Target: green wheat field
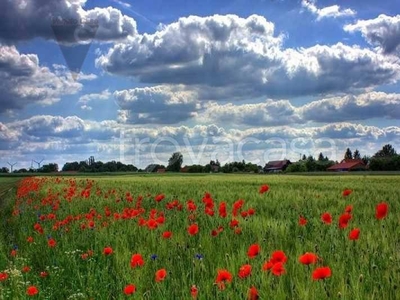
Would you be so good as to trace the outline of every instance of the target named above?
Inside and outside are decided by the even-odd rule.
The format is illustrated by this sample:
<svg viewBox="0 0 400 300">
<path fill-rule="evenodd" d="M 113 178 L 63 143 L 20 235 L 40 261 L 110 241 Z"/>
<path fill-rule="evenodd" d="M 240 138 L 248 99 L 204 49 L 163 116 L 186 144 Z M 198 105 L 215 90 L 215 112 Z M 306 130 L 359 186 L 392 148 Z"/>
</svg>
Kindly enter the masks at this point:
<svg viewBox="0 0 400 300">
<path fill-rule="evenodd" d="M 400 176 L 337 175 L 333 176 L 245 175 L 155 175 L 76 177 L 33 177 L 20 180 L 15 188 L 9 190 L 11 179 L 0 178 L 2 188 L 0 219 L 0 299 L 240 299 L 400 299 L 400 236 L 399 232 Z M 310 264 L 301 263 L 300 256 L 310 252 L 318 258 Z M 329 267 L 330 273 L 320 277 L 313 272 L 321 267 Z M 285 260 L 270 258 L 279 250 L 284 252 Z M 349 236 L 352 229 L 359 229 L 359 236 L 350 240 Z M 327 212 L 332 218 L 332 222 L 324 222 L 320 217 Z M 350 220 L 343 225 L 338 219 L 345 213 Z M 377 212 L 378 204 L 385 206 L 384 211 Z M 142 258 L 137 263 L 133 254 L 137 254 Z M 241 273 L 244 265 L 250 265 L 245 273 Z M 342 193 L 349 189 L 347 197 Z"/>
</svg>

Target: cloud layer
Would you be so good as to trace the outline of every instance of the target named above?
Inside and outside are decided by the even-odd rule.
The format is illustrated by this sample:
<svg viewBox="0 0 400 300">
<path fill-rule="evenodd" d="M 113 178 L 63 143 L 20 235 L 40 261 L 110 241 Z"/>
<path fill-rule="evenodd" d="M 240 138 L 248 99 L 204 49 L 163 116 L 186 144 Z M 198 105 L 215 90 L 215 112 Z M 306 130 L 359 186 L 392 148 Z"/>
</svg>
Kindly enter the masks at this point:
<svg viewBox="0 0 400 300">
<path fill-rule="evenodd" d="M 52 70 L 47 67 L 40 66 L 37 54 L 22 54 L 17 50 L 15 46 L 5 46 L 0 44 L 0 114 L 10 110 L 20 110 L 30 104 L 50 105 L 60 100 L 60 96 L 73 94 L 79 91 L 83 87 L 80 83 L 75 81 L 65 73 L 64 69 L 56 69 Z"/>
<path fill-rule="evenodd" d="M 2 0 L 0 6 L 0 41 L 12 43 L 25 40 L 29 40 L 38 37 L 50 40 L 56 40 L 63 43 L 70 44 L 91 42 L 91 40 L 104 41 L 115 41 L 124 39 L 137 33 L 136 24 L 134 19 L 124 15 L 118 10 L 112 7 L 102 8 L 97 7 L 90 10 L 85 10 L 84 7 L 86 0 Z"/>
<path fill-rule="evenodd" d="M 97 64 L 108 72 L 119 75 L 135 77 L 144 83 L 171 84 L 183 84 L 198 92 L 201 99 L 241 99 L 245 96 L 249 97 L 266 96 L 273 98 L 323 94 L 359 90 L 396 82 L 399 78 L 400 67 L 398 62 L 368 49 L 363 49 L 357 46 L 349 46 L 339 43 L 330 46 L 316 45 L 312 47 L 296 49 L 282 47 L 284 36 L 274 34 L 274 25 L 261 16 L 254 15 L 247 18 L 241 18 L 235 15 L 216 15 L 208 17 L 199 17 L 191 16 L 170 24 L 153 34 L 138 35 L 125 43 L 117 44 L 97 60 Z"/>
<path fill-rule="evenodd" d="M 352 32 L 361 32 L 362 35 L 370 44 L 379 46 L 383 51 L 383 52 L 387 54 L 396 52 L 400 55 L 400 15 L 393 16 L 393 17 L 382 14 L 377 17 L 378 18 L 366 20 L 358 20 L 356 23 L 347 25 L 344 28 L 345 31 Z"/>
</svg>

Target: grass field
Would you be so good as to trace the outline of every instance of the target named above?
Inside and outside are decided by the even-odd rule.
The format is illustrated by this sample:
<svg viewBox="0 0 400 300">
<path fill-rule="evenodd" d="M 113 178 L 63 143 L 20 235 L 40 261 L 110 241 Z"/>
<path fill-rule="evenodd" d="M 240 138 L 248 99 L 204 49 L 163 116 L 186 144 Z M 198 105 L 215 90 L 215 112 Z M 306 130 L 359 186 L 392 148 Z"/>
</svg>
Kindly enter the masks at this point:
<svg viewBox="0 0 400 300">
<path fill-rule="evenodd" d="M 254 286 L 260 299 L 399 299 L 400 267 L 399 203 L 400 176 L 361 176 L 212 175 L 170 176 L 166 175 L 77 178 L 27 178 L 20 182 L 18 193 L 7 193 L 2 201 L 0 247 L 0 299 L 249 299 L 258 299 L 255 292 L 249 295 L 249 289 Z M 332 275 L 324 279 L 313 280 L 313 271 L 320 267 L 329 267 Z M 319 257 L 312 265 L 300 264 L 299 257 L 308 251 Z M 346 228 L 339 228 L 339 218 L 351 204 L 353 209 L 347 215 L 352 216 Z M 376 207 L 380 202 L 389 206 L 388 214 L 377 220 Z M 356 228 L 360 229 L 359 240 L 349 240 L 349 232 Z M 322 223 L 321 214 L 328 212 L 332 215 L 332 224 Z M 132 254 L 141 254 L 144 264 L 135 265 Z M 287 258 L 271 257 L 276 250 L 282 250 Z M 249 252 L 249 247 L 255 244 L 261 249 L 256 254 Z M 156 271 L 166 269 L 166 278 L 156 277 Z M 189 199 L 197 207 L 193 212 L 188 209 Z M 123 290 L 130 284 L 135 285 L 135 292 L 128 296 L 132 289 Z M 258 192 L 265 183 L 270 189 L 264 193 Z M 218 270 L 226 270 L 221 279 L 217 279 Z M 299 223 L 300 216 L 308 221 L 303 227 Z M 345 189 L 353 191 L 347 197 L 342 194 Z M 163 237 L 164 232 L 172 232 L 170 239 Z M 0 186 L 9 184 L 1 177 Z M 194 223 L 198 228 L 198 233 L 191 227 Z M 226 203 L 226 217 L 223 208 L 222 202 Z M 237 209 L 234 217 L 233 206 Z"/>
</svg>

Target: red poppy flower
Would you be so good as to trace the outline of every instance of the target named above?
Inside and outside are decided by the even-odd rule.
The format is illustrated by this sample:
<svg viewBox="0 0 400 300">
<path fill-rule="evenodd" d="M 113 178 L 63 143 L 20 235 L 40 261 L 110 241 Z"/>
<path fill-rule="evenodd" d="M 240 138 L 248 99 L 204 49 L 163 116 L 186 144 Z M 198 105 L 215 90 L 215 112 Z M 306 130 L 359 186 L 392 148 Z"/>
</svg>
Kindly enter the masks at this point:
<svg viewBox="0 0 400 300">
<path fill-rule="evenodd" d="M 225 283 L 227 282 L 231 282 L 232 280 L 232 274 L 228 271 L 224 269 L 220 269 L 222 270 L 218 270 L 216 281 L 215 281 L 219 288 L 221 290 L 225 289 Z"/>
<path fill-rule="evenodd" d="M 13 257 L 17 256 L 18 252 L 18 250 L 14 249 L 12 251 L 11 249 L 10 255 Z"/>
<path fill-rule="evenodd" d="M 188 200 L 187 205 L 187 207 L 188 211 L 192 212 L 196 210 L 196 208 L 197 208 L 195 204 L 192 200 Z"/>
<path fill-rule="evenodd" d="M 213 229 L 211 232 L 211 235 L 214 237 L 218 236 L 219 232 L 217 230 Z"/>
<path fill-rule="evenodd" d="M 243 279 L 251 275 L 252 267 L 251 265 L 247 264 L 242 266 L 241 266 L 238 273 L 238 277 L 242 279 Z"/>
<path fill-rule="evenodd" d="M 29 236 L 27 239 L 28 244 L 29 243 L 33 243 L 34 241 L 33 237 Z"/>
<path fill-rule="evenodd" d="M 105 247 L 103 250 L 103 254 L 106 255 L 111 255 L 113 253 L 113 249 L 110 247 Z"/>
<path fill-rule="evenodd" d="M 308 252 L 299 257 L 299 262 L 305 265 L 314 264 L 316 263 L 318 259 L 317 255 L 316 255 L 312 253 L 308 253 Z"/>
<path fill-rule="evenodd" d="M 266 261 L 263 265 L 262 269 L 263 271 L 267 271 L 271 269 L 273 267 L 274 263 L 270 260 L 268 261 Z"/>
<path fill-rule="evenodd" d="M 349 239 L 352 240 L 358 240 L 359 238 L 360 233 L 360 229 L 358 228 L 353 229 L 352 231 L 350 231 L 349 235 Z"/>
<path fill-rule="evenodd" d="M 219 216 L 223 218 L 227 217 L 227 213 L 226 204 L 225 202 L 221 202 L 219 208 Z"/>
<path fill-rule="evenodd" d="M 251 216 L 255 214 L 255 209 L 253 208 L 249 208 L 248 211 L 248 215 Z"/>
<path fill-rule="evenodd" d="M 172 232 L 170 231 L 166 231 L 164 232 L 163 232 L 162 236 L 164 239 L 168 239 L 171 238 L 172 234 Z"/>
<path fill-rule="evenodd" d="M 22 272 L 25 273 L 29 272 L 31 269 L 29 266 L 25 266 L 22 268 Z"/>
<path fill-rule="evenodd" d="M 51 237 L 48 241 L 48 246 L 52 248 L 54 248 L 56 245 L 56 241 L 53 239 Z"/>
<path fill-rule="evenodd" d="M 378 220 L 382 219 L 386 217 L 388 212 L 388 204 L 383 202 L 376 206 L 376 217 Z"/>
<path fill-rule="evenodd" d="M 353 207 L 352 205 L 348 205 L 345 209 L 345 213 L 349 213 L 349 215 L 352 211 Z"/>
<path fill-rule="evenodd" d="M 331 276 L 331 269 L 328 267 L 321 267 L 316 269 L 315 269 L 313 273 L 312 274 L 312 279 L 315 280 L 319 280 L 327 278 Z"/>
<path fill-rule="evenodd" d="M 302 216 L 300 216 L 299 219 L 298 224 L 301 226 L 305 226 L 307 223 L 307 219 L 306 219 Z"/>
<path fill-rule="evenodd" d="M 350 221 L 352 217 L 351 214 L 345 213 L 341 215 L 339 219 L 339 228 L 343 229 L 347 227 L 349 222 Z"/>
<path fill-rule="evenodd" d="M 131 258 L 131 260 L 130 264 L 132 268 L 134 268 L 138 266 L 143 266 L 144 264 L 145 263 L 141 254 L 133 254 Z"/>
<path fill-rule="evenodd" d="M 266 185 L 262 185 L 259 190 L 259 193 L 262 194 L 266 193 L 269 189 L 269 186 L 265 184 Z"/>
<path fill-rule="evenodd" d="M 282 263 L 286 263 L 287 259 L 286 255 L 285 254 L 282 250 L 278 250 L 273 252 L 271 260 L 274 263 L 278 263 L 278 262 Z"/>
<path fill-rule="evenodd" d="M 167 271 L 165 269 L 161 269 L 157 271 L 156 270 L 155 277 L 155 281 L 158 282 L 162 281 L 166 278 L 167 274 Z"/>
<path fill-rule="evenodd" d="M 34 296 L 38 294 L 39 292 L 39 291 L 36 286 L 29 286 L 26 291 L 26 294 L 29 296 Z"/>
<path fill-rule="evenodd" d="M 236 227 L 238 228 L 235 228 L 234 233 L 238 235 L 240 235 L 242 233 L 242 229 L 240 227 Z"/>
<path fill-rule="evenodd" d="M 276 276 L 280 276 L 284 274 L 286 272 L 284 266 L 282 262 L 277 262 L 279 263 L 275 263 L 272 267 L 272 273 Z"/>
<path fill-rule="evenodd" d="M 332 223 L 332 217 L 330 213 L 326 212 L 327 213 L 323 213 L 321 216 L 321 219 L 324 223 L 329 225 L 330 224 Z"/>
<path fill-rule="evenodd" d="M 0 282 L 4 281 L 8 279 L 8 274 L 4 272 L 3 272 L 1 273 L 0 274 Z"/>
<path fill-rule="evenodd" d="M 344 197 L 349 196 L 352 192 L 352 190 L 350 189 L 345 189 L 342 194 Z"/>
<path fill-rule="evenodd" d="M 152 230 L 157 228 L 158 226 L 158 224 L 156 220 L 152 219 L 148 220 L 147 224 L 148 228 Z"/>
<path fill-rule="evenodd" d="M 163 200 L 165 197 L 165 195 L 164 194 L 160 194 L 155 197 L 155 201 L 159 202 Z"/>
<path fill-rule="evenodd" d="M 48 274 L 46 271 L 42 271 L 41 273 L 40 271 L 40 277 L 45 278 L 49 275 Z"/>
<path fill-rule="evenodd" d="M 125 295 L 133 295 L 131 294 L 135 293 L 136 289 L 135 285 L 131 284 L 130 284 L 126 286 L 125 285 L 124 291 L 123 291 Z"/>
<path fill-rule="evenodd" d="M 192 285 L 190 289 L 190 292 L 193 299 L 196 299 L 198 294 L 198 288 L 194 285 Z"/>
<path fill-rule="evenodd" d="M 230 227 L 233 228 L 238 226 L 239 225 L 239 221 L 235 219 L 232 219 L 230 222 Z"/>
<path fill-rule="evenodd" d="M 193 224 L 189 226 L 188 229 L 188 233 L 193 236 L 197 234 L 199 230 L 198 226 L 197 224 Z"/>
<path fill-rule="evenodd" d="M 249 258 L 253 258 L 257 256 L 259 254 L 260 250 L 260 246 L 257 244 L 252 244 L 249 248 L 247 254 Z"/>
<path fill-rule="evenodd" d="M 258 300 L 259 298 L 258 290 L 253 286 L 249 289 L 248 296 L 248 300 Z"/>
</svg>

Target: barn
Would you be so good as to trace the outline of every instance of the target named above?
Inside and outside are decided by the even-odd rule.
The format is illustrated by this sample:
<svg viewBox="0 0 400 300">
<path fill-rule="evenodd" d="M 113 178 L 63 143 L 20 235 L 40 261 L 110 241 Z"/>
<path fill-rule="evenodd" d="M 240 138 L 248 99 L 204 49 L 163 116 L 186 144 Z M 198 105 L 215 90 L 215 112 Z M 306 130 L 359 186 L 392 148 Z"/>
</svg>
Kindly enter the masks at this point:
<svg viewBox="0 0 400 300">
<path fill-rule="evenodd" d="M 344 159 L 338 164 L 336 164 L 328 168 L 327 171 L 340 172 L 357 171 L 364 170 L 366 169 L 366 165 L 364 163 L 361 159 Z"/>
<path fill-rule="evenodd" d="M 282 172 L 286 170 L 286 168 L 292 163 L 288 160 L 281 160 L 277 161 L 270 161 L 263 167 L 264 173 L 271 173 Z"/>
</svg>

